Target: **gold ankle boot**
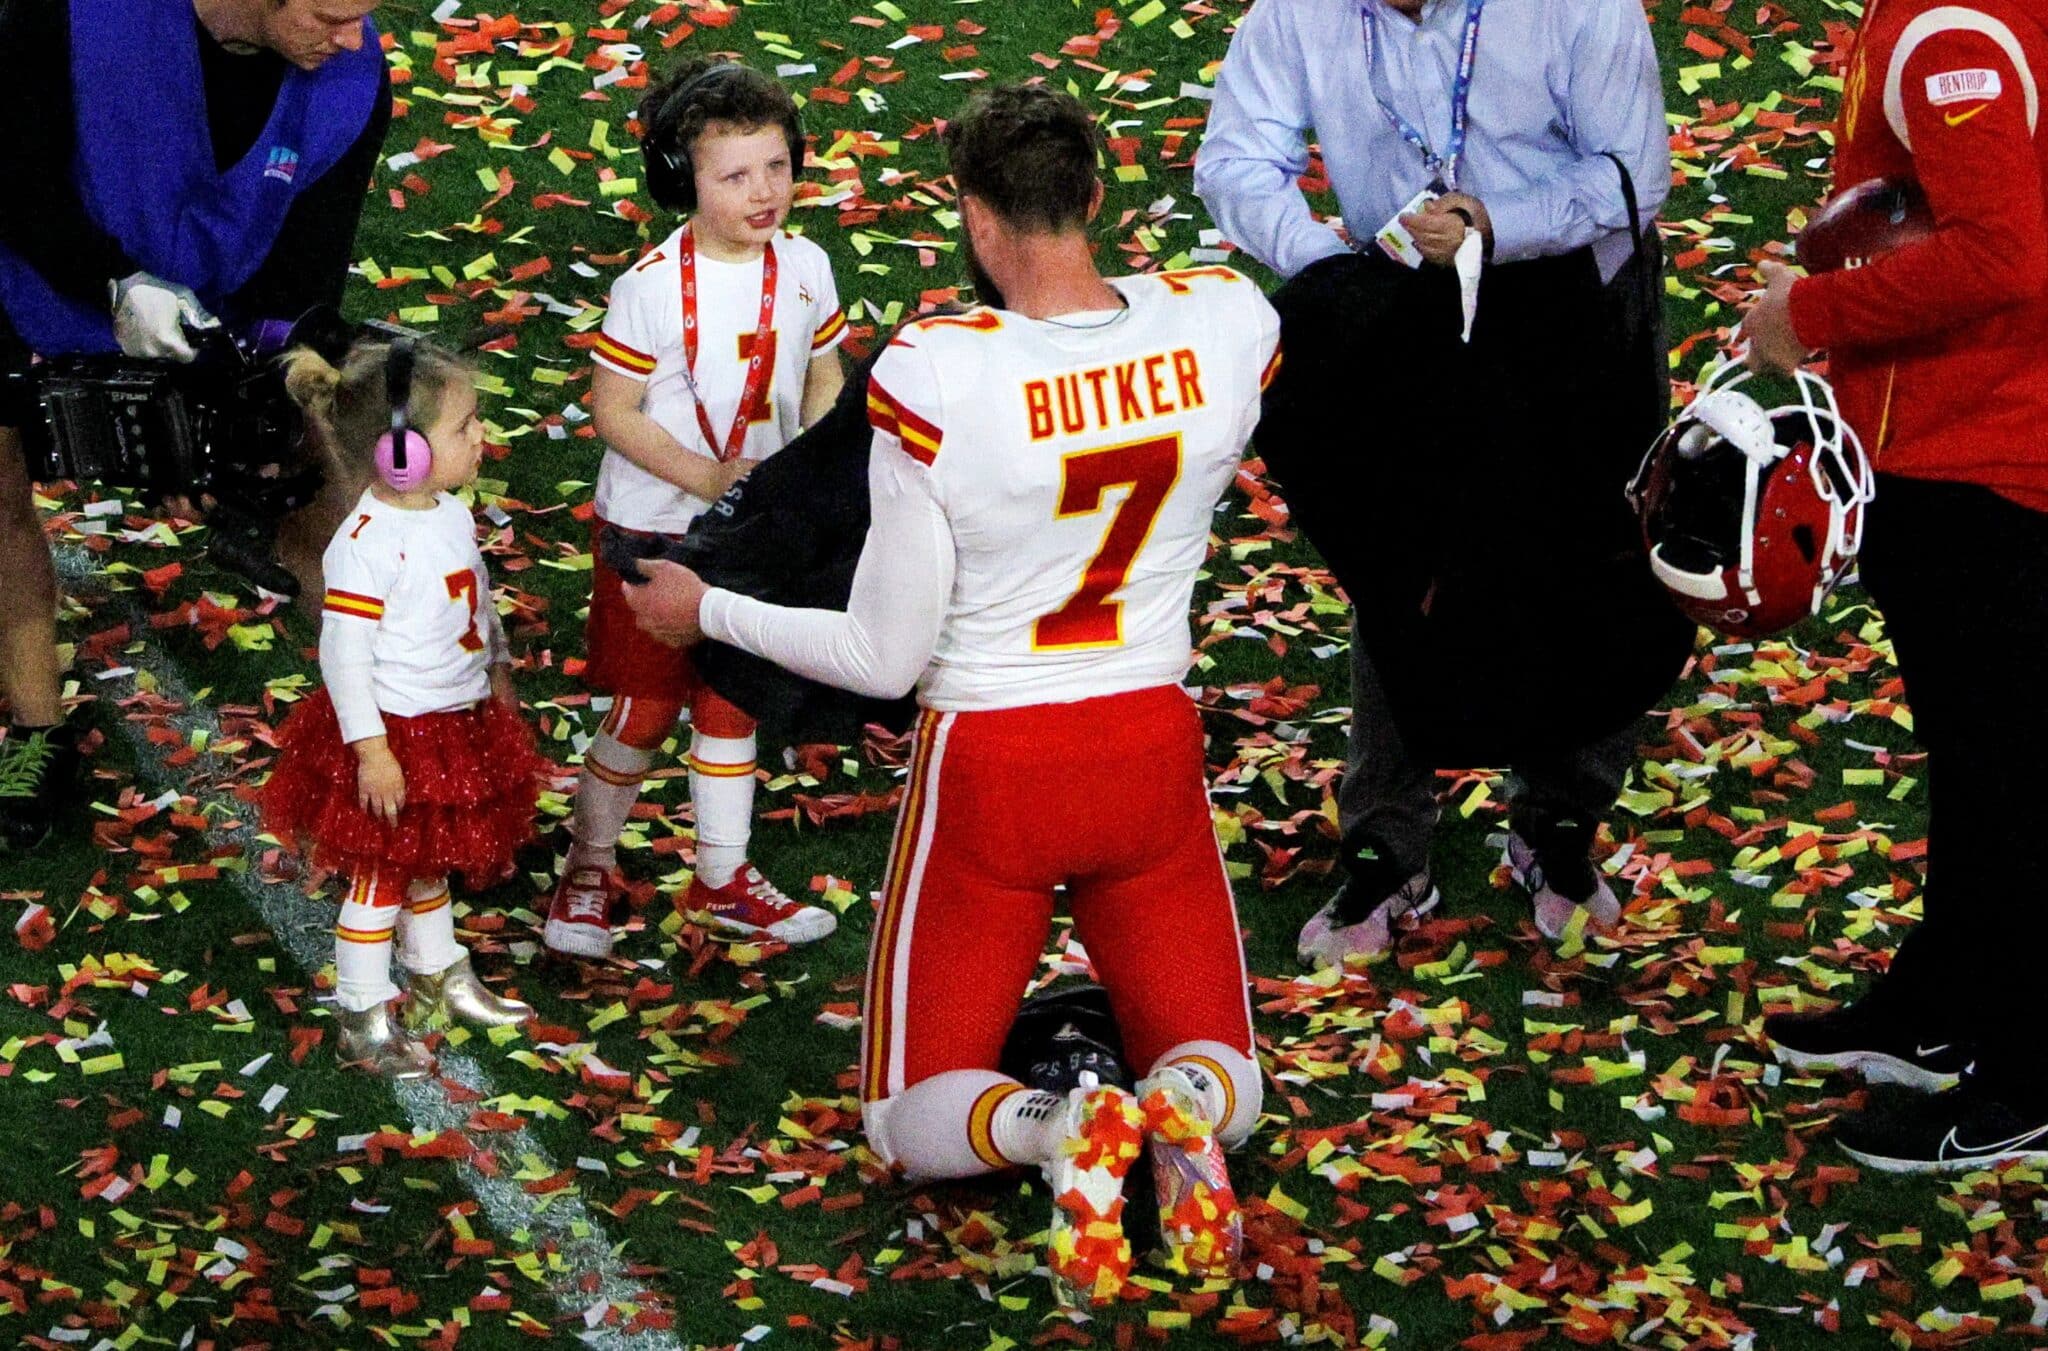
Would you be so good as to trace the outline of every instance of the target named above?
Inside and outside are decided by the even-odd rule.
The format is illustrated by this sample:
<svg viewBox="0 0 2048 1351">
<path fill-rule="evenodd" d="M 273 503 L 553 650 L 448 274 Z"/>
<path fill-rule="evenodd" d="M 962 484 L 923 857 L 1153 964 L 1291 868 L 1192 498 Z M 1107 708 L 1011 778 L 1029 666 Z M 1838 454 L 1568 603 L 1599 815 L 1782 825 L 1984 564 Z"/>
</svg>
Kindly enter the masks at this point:
<svg viewBox="0 0 2048 1351">
<path fill-rule="evenodd" d="M 436 1066 L 433 1055 L 394 1019 L 388 1004 L 381 1003 L 359 1011 L 337 1010 L 339 1033 L 336 1045 L 337 1056 L 344 1066 L 358 1066 L 373 1074 L 401 1081 L 412 1081 L 428 1077 Z"/>
<path fill-rule="evenodd" d="M 423 1027 L 444 1016 L 451 1020 L 484 1027 L 521 1024 L 534 1013 L 529 1004 L 494 993 L 474 972 L 466 953 L 454 963 L 437 973 L 411 973 L 408 982 L 407 1026 Z"/>
</svg>

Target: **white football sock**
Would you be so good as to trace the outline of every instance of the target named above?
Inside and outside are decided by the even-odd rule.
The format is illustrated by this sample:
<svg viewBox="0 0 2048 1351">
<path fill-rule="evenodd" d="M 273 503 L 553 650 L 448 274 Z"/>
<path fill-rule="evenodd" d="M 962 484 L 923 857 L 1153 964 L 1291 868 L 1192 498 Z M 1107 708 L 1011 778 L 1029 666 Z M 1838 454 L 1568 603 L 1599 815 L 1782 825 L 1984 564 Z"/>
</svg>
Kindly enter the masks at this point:
<svg viewBox="0 0 2048 1351">
<path fill-rule="evenodd" d="M 1153 1064 L 1151 1075 L 1168 1066 L 1175 1066 L 1197 1093 L 1204 1115 L 1215 1128 L 1217 1140 L 1231 1149 L 1247 1139 L 1262 1109 L 1263 1084 L 1258 1065 L 1242 1051 L 1215 1041 L 1190 1041 L 1171 1047 Z M 1139 1085 L 1141 1098 L 1148 1084 Z"/>
<path fill-rule="evenodd" d="M 399 921 L 398 959 L 407 971 L 419 974 L 432 974 L 445 970 L 465 955 L 465 950 L 455 936 L 452 897 L 446 878 L 414 882 L 408 890 L 407 906 Z"/>
<path fill-rule="evenodd" d="M 1010 1161 L 1021 1164 L 1042 1165 L 1058 1156 L 1066 1135 L 1066 1098 L 1049 1092 L 1026 1089 L 1001 1098 L 990 1115 L 989 1134 L 997 1153 Z"/>
<path fill-rule="evenodd" d="M 1055 1095 L 1034 1092 L 1007 1076 L 984 1070 L 956 1070 L 930 1076 L 888 1099 L 863 1104 L 863 1119 L 869 1142 L 883 1160 L 900 1167 L 912 1182 L 972 1177 L 1013 1165 L 1035 1165 L 1053 1156 L 1064 1136 L 1064 1100 Z"/>
<path fill-rule="evenodd" d="M 336 996 L 339 1007 L 357 1013 L 396 998 L 399 993 L 391 978 L 392 934 L 400 909 L 398 905 L 374 905 L 379 885 L 373 875 L 356 883 L 341 908 L 336 924 Z"/>
<path fill-rule="evenodd" d="M 689 762 L 689 782 L 696 827 L 696 877 L 708 887 L 718 888 L 730 883 L 747 860 L 755 791 L 756 736 L 720 738 L 693 731 Z"/>
<path fill-rule="evenodd" d="M 570 866 L 616 867 L 616 845 L 653 759 L 653 751 L 631 748 L 602 730 L 586 751 L 575 799 Z"/>
</svg>

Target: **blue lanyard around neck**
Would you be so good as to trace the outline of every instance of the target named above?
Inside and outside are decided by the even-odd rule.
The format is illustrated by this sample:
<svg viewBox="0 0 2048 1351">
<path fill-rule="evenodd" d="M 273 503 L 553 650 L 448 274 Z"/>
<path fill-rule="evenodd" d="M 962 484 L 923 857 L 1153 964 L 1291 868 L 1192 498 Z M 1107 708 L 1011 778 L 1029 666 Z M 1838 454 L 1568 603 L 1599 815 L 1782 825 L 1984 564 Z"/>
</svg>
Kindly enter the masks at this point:
<svg viewBox="0 0 2048 1351">
<path fill-rule="evenodd" d="M 1476 59 L 1476 47 L 1485 0 L 1467 0 L 1459 60 L 1451 96 L 1452 124 L 1446 154 L 1439 158 L 1426 138 L 1391 105 L 1380 89 L 1376 75 L 1377 10 L 1382 0 L 1361 0 L 1367 77 L 1373 83 L 1375 100 L 1394 130 L 1421 154 L 1424 163 L 1442 189 L 1455 191 L 1466 138 L 1469 98 Z"/>
</svg>

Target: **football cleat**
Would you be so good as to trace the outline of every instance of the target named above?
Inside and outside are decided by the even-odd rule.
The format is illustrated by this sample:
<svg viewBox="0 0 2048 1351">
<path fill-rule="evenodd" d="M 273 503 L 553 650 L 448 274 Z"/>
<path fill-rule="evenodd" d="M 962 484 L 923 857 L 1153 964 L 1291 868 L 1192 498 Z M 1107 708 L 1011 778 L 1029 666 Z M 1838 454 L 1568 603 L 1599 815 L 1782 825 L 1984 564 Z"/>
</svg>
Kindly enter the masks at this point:
<svg viewBox="0 0 2048 1351">
<path fill-rule="evenodd" d="M 1058 1288 L 1085 1303 L 1101 1305 L 1117 1299 L 1133 1268 L 1132 1246 L 1123 1228 L 1123 1181 L 1145 1147 L 1145 1118 L 1132 1094 L 1120 1088 L 1093 1083 L 1092 1076 L 1068 1095 L 1066 1129 L 1058 1152 L 1042 1166 L 1054 1203 L 1048 1239 L 1048 1264 Z"/>
<path fill-rule="evenodd" d="M 1228 1276 L 1242 1253 L 1243 1217 L 1228 1175 L 1223 1147 L 1200 1106 L 1200 1097 L 1184 1070 L 1168 1064 L 1147 1077 L 1138 1088 L 1157 1200 L 1165 1266 L 1176 1273 L 1203 1276 Z"/>
</svg>

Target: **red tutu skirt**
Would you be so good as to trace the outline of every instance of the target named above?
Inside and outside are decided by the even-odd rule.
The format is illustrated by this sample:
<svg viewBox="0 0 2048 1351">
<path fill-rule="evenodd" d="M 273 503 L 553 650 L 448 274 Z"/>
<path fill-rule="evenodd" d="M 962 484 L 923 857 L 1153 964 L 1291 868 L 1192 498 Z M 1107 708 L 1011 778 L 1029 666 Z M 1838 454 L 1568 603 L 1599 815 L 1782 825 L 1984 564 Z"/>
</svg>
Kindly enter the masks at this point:
<svg viewBox="0 0 2048 1351">
<path fill-rule="evenodd" d="M 323 688 L 294 709 L 279 732 L 279 759 L 260 796 L 264 828 L 308 855 L 321 868 L 352 875 L 374 866 L 389 880 L 403 883 L 458 873 L 472 889 L 494 884 L 512 873 L 516 850 L 534 837 L 534 806 L 549 763 L 537 752 L 531 731 L 516 711 L 491 698 L 470 709 L 408 717 L 384 715 L 387 742 L 404 776 L 405 804 L 394 826 L 357 805 L 357 755 L 342 739 L 330 697 Z"/>
</svg>

